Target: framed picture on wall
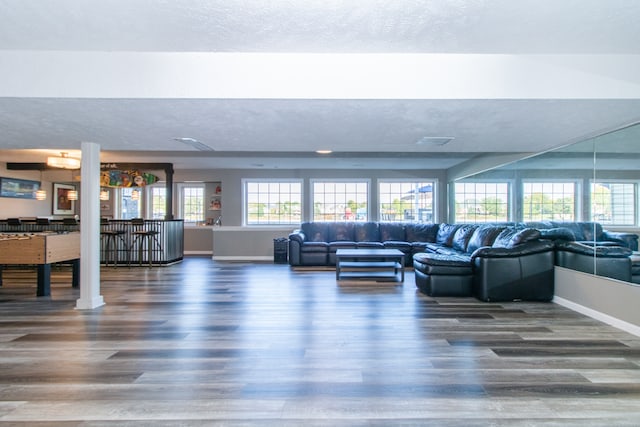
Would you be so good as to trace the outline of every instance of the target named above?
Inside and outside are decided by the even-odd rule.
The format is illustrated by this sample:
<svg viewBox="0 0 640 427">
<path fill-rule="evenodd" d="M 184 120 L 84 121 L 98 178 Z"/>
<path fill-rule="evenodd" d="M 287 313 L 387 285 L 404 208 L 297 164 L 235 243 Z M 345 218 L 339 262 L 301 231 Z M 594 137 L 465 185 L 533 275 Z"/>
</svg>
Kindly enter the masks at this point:
<svg viewBox="0 0 640 427">
<path fill-rule="evenodd" d="M 76 191 L 76 186 L 69 184 L 53 183 L 53 209 L 52 213 L 55 215 L 73 215 L 75 212 L 75 201 L 69 199 L 69 191 Z"/>
<path fill-rule="evenodd" d="M 10 178 L 0 177 L 0 197 L 7 197 L 27 199 L 36 199 L 35 194 L 40 188 L 40 182 L 36 181 Z"/>
</svg>

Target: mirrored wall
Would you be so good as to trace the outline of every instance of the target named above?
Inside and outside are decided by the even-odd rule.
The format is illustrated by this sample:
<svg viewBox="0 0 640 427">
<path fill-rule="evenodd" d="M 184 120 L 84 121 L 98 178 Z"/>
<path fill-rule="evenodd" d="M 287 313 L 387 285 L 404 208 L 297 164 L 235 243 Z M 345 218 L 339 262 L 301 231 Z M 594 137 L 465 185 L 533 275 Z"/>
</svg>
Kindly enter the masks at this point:
<svg viewBox="0 0 640 427">
<path fill-rule="evenodd" d="M 640 122 L 599 135 L 559 149 L 543 153 L 456 181 L 456 183 L 476 182 L 508 183 L 511 195 L 507 208 L 509 220 L 519 222 L 572 221 L 597 222 L 607 231 L 638 234 L 640 230 L 639 198 L 640 186 Z M 635 253 L 630 256 L 633 271 L 637 270 L 637 274 L 630 274 L 631 282 L 640 283 L 640 259 Z M 604 264 L 593 256 L 593 266 L 588 267 L 592 273 L 611 277 Z M 601 255 L 607 251 L 594 248 L 593 254 Z M 481 211 L 489 208 L 479 207 Z"/>
</svg>

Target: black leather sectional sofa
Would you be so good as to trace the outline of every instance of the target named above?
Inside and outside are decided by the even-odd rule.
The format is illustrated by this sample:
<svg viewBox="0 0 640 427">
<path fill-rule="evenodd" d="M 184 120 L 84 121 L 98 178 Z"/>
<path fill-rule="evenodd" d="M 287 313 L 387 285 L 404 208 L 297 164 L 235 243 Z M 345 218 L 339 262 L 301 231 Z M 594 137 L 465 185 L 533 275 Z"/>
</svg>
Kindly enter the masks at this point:
<svg viewBox="0 0 640 427">
<path fill-rule="evenodd" d="M 638 246 L 638 237 L 632 234 L 607 232 L 597 223 L 584 222 L 566 223 L 553 222 L 484 224 L 442 224 L 375 222 L 304 222 L 300 228 L 289 235 L 289 262 L 291 266 L 320 266 L 335 265 L 335 251 L 341 248 L 392 248 L 401 250 L 405 255 L 405 265 L 414 267 L 417 287 L 424 293 L 433 296 L 474 296 L 484 301 L 508 301 L 517 300 L 550 301 L 553 296 L 553 264 L 584 271 L 593 270 L 593 254 L 597 254 L 600 267 L 597 273 L 624 280 L 630 280 L 632 267 L 629 256 Z"/>
</svg>

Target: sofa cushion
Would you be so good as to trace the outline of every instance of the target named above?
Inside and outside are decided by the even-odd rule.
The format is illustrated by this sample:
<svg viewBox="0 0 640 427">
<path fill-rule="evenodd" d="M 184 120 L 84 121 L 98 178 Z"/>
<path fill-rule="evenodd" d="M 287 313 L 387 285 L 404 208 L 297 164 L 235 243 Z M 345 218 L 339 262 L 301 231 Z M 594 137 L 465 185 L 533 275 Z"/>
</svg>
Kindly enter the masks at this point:
<svg viewBox="0 0 640 427">
<path fill-rule="evenodd" d="M 454 250 L 462 252 L 466 252 L 467 245 L 472 235 L 479 226 L 472 224 L 466 224 L 459 227 L 454 234 L 451 244 L 451 246 Z"/>
<path fill-rule="evenodd" d="M 575 240 L 582 241 L 595 241 L 600 240 L 603 233 L 602 227 L 600 223 L 592 222 L 553 222 L 554 228 L 567 228 L 574 234 Z"/>
<path fill-rule="evenodd" d="M 393 222 L 383 222 L 379 224 L 380 240 L 384 242 L 389 241 L 406 241 L 405 231 L 405 227 L 403 223 Z"/>
<path fill-rule="evenodd" d="M 494 242 L 497 237 L 506 227 L 486 226 L 479 226 L 474 232 L 468 242 L 466 251 L 471 253 L 481 247 L 491 246 Z"/>
<path fill-rule="evenodd" d="M 322 252 L 326 253 L 328 251 L 329 245 L 327 242 L 305 242 L 301 247 L 300 251 L 305 253 L 316 252 Z"/>
<path fill-rule="evenodd" d="M 362 241 L 360 242 L 356 242 L 356 247 L 362 249 L 383 249 L 385 245 L 381 242 L 367 241 Z"/>
<path fill-rule="evenodd" d="M 384 241 L 383 244 L 384 248 L 393 249 L 398 249 L 403 251 L 404 252 L 408 252 L 410 251 L 412 246 L 411 243 L 404 241 Z"/>
<path fill-rule="evenodd" d="M 328 242 L 328 223 L 324 222 L 305 222 L 301 224 L 301 230 L 305 236 L 305 242 Z"/>
<path fill-rule="evenodd" d="M 560 228 L 540 229 L 541 238 L 549 240 L 556 240 L 575 241 L 575 235 L 570 229 L 561 227 Z"/>
<path fill-rule="evenodd" d="M 460 255 L 430 254 L 425 253 L 423 254 L 417 254 L 413 256 L 414 264 L 419 268 L 423 269 L 427 266 L 441 266 L 450 268 L 450 270 L 446 272 L 442 272 L 441 274 L 471 274 L 471 260 L 470 256 Z"/>
<path fill-rule="evenodd" d="M 410 223 L 405 225 L 406 238 L 408 242 L 434 242 L 435 240 L 438 228 L 438 224 Z"/>
<path fill-rule="evenodd" d="M 380 238 L 379 227 L 377 222 L 366 222 L 362 223 L 355 223 L 355 242 L 380 242 Z"/>
<path fill-rule="evenodd" d="M 540 231 L 532 228 L 519 229 L 513 228 L 507 228 L 501 232 L 493 243 L 492 247 L 501 248 L 512 248 L 517 245 L 531 241 L 540 240 Z"/>
<path fill-rule="evenodd" d="M 328 239 L 329 242 L 342 241 L 355 241 L 355 232 L 354 234 L 355 223 L 351 222 L 336 222 L 329 224 Z"/>
<path fill-rule="evenodd" d="M 459 224 L 448 224 L 444 223 L 439 225 L 435 241 L 437 243 L 446 246 L 452 246 L 452 243 L 455 233 L 460 226 Z"/>
</svg>

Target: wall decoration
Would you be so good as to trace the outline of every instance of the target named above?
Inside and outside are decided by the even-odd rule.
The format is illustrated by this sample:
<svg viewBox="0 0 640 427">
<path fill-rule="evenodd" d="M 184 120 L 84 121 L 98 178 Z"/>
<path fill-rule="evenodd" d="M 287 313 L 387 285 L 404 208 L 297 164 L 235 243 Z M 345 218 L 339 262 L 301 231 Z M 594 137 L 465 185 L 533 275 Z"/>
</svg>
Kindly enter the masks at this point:
<svg viewBox="0 0 640 427">
<path fill-rule="evenodd" d="M 53 186 L 53 215 L 73 215 L 75 212 L 75 201 L 69 199 L 68 194 L 69 191 L 76 191 L 76 186 L 68 184 L 54 183 Z"/>
<path fill-rule="evenodd" d="M 101 187 L 141 187 L 155 183 L 160 179 L 157 176 L 146 172 L 141 172 L 137 170 L 120 171 L 120 170 L 101 171 L 100 184 Z"/>
<path fill-rule="evenodd" d="M 11 178 L 0 177 L 0 197 L 7 197 L 27 199 L 36 199 L 36 191 L 40 190 L 41 183 L 37 181 L 28 180 Z"/>
</svg>

